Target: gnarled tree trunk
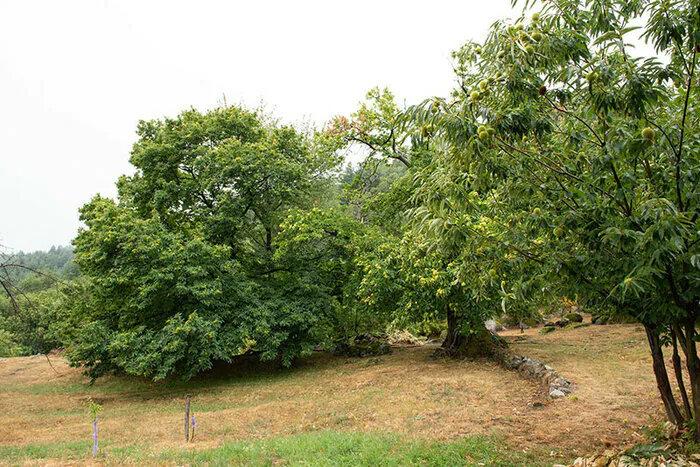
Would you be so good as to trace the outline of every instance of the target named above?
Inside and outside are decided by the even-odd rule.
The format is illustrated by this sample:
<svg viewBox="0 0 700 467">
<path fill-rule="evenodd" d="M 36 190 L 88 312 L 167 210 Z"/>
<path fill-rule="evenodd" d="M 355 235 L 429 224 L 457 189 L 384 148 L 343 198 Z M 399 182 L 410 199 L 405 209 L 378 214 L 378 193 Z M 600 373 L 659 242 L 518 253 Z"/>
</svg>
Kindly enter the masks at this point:
<svg viewBox="0 0 700 467">
<path fill-rule="evenodd" d="M 506 358 L 506 352 L 507 346 L 505 341 L 499 339 L 483 326 L 474 333 L 470 333 L 466 335 L 462 333 L 457 313 L 447 305 L 446 311 L 448 328 L 446 337 L 442 345 L 442 349 L 445 354 L 454 357 L 477 358 L 487 358 L 494 359 L 502 363 Z"/>
<path fill-rule="evenodd" d="M 458 354 L 460 349 L 466 341 L 466 337 L 459 332 L 457 316 L 454 310 L 449 305 L 446 307 L 447 321 L 447 332 L 446 337 L 442 344 L 442 348 L 448 355 L 455 356 Z"/>
<path fill-rule="evenodd" d="M 645 329 L 650 347 L 653 363 L 653 370 L 656 378 L 657 384 L 669 421 L 677 425 L 681 425 L 685 420 L 674 398 L 670 384 L 658 332 L 654 326 L 644 324 Z"/>
</svg>

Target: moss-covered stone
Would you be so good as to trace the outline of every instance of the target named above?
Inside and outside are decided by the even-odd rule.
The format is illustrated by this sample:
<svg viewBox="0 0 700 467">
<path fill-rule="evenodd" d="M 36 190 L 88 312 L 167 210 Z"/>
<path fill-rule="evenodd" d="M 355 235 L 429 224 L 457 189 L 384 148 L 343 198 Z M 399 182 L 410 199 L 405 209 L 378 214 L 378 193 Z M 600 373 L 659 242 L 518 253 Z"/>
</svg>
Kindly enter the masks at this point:
<svg viewBox="0 0 700 467">
<path fill-rule="evenodd" d="M 583 316 L 578 313 L 569 313 L 565 315 L 564 314 L 564 318 L 573 323 L 582 323 L 583 321 Z"/>
<path fill-rule="evenodd" d="M 384 355 L 392 353 L 392 348 L 387 339 L 383 337 L 364 334 L 357 337 L 348 343 L 343 343 L 336 346 L 336 353 L 350 357 L 366 357 Z"/>
<path fill-rule="evenodd" d="M 570 330 L 578 328 L 590 326 L 590 323 L 572 323 L 563 328 L 566 330 Z"/>
<path fill-rule="evenodd" d="M 609 316 L 605 315 L 592 315 L 592 324 L 596 324 L 603 325 L 608 324 L 609 318 Z"/>
</svg>

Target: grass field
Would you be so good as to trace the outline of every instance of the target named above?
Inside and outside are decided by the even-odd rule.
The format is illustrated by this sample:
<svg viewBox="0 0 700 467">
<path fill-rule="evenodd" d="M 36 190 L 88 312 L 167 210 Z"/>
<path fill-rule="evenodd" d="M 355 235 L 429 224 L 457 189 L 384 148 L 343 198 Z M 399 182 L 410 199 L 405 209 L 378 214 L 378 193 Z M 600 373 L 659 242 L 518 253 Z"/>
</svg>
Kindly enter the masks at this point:
<svg viewBox="0 0 700 467">
<path fill-rule="evenodd" d="M 488 362 L 433 360 L 431 346 L 395 348 L 393 354 L 377 358 L 351 359 L 317 353 L 287 371 L 247 361 L 221 367 L 186 384 L 180 381 L 156 383 L 132 377 L 105 377 L 91 386 L 78 369 L 71 369 L 59 355 L 50 356 L 58 375 L 42 356 L 0 359 L 0 464 L 65 464 L 104 463 L 284 465 L 553 465 L 608 446 L 619 447 L 641 440 L 640 427 L 662 417 L 642 328 L 635 325 L 609 325 L 558 331 L 541 337 L 534 328 L 521 337 L 519 331 L 504 332 L 514 352 L 541 359 L 579 386 L 574 397 L 553 401 L 544 398 L 538 382 L 528 380 Z M 95 460 L 89 455 L 92 443 L 87 401 L 90 397 L 103 406 L 100 422 L 101 455 Z M 183 442 L 183 411 L 186 394 L 192 394 L 192 409 L 198 423 L 195 442 Z"/>
</svg>

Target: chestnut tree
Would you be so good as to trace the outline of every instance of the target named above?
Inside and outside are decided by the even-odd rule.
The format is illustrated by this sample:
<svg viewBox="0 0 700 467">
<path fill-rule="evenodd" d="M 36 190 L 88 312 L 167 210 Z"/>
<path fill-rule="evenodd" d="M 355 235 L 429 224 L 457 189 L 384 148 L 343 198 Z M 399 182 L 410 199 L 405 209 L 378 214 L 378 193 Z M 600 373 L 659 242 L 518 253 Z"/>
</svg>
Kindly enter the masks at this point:
<svg viewBox="0 0 700 467">
<path fill-rule="evenodd" d="M 428 100 L 405 113 L 413 125 L 433 128 L 437 148 L 430 164 L 416 176 L 422 181 L 416 196 L 420 224 L 435 248 L 449 248 L 460 260 L 454 272 L 456 281 L 474 285 L 474 290 L 494 289 L 501 296 L 504 307 L 526 302 L 547 288 L 586 298 L 592 306 L 604 307 L 641 322 L 646 330 L 658 386 L 669 420 L 677 424 L 696 421 L 700 415 L 700 360 L 697 349 L 700 290 L 700 211 L 698 189 L 700 174 L 700 100 L 697 71 L 700 48 L 700 8 L 695 1 L 545 0 L 541 11 L 510 22 L 497 22 L 483 43 L 470 42 L 454 54 L 458 86 L 448 100 Z M 678 394 L 674 394 L 664 360 L 665 344 L 670 345 Z M 646 43 L 657 51 L 645 57 L 633 46 Z M 686 388 L 682 374 L 687 372 L 691 386 Z"/>
</svg>

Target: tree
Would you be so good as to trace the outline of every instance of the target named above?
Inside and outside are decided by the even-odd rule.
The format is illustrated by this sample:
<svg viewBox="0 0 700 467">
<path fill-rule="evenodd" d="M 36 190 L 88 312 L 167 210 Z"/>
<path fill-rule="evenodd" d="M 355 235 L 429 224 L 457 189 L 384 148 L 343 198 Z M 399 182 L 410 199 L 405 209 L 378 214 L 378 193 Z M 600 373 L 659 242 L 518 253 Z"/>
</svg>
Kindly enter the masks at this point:
<svg viewBox="0 0 700 467">
<path fill-rule="evenodd" d="M 282 230 L 278 238 L 275 259 L 285 267 L 286 273 L 304 283 L 313 284 L 319 290 L 315 300 L 323 300 L 322 307 L 331 311 L 324 315 L 324 320 L 319 329 L 330 346 L 335 347 L 360 334 L 383 332 L 392 315 L 386 310 L 371 309 L 364 301 L 361 285 L 367 275 L 367 258 L 371 257 L 382 242 L 382 237 L 377 227 L 360 223 L 345 209 L 341 207 L 333 209 L 314 208 L 308 211 L 298 211 L 289 215 L 281 225 Z"/>
<path fill-rule="evenodd" d="M 58 324 L 63 318 L 59 305 L 61 296 L 57 286 L 60 282 L 54 277 L 31 266 L 41 267 L 45 270 L 62 270 L 72 257 L 72 250 L 53 247 L 48 253 L 38 252 L 27 254 L 10 255 L 0 252 L 0 291 L 4 292 L 0 299 L 0 321 L 1 353 L 11 356 L 26 354 L 45 354 L 47 361 L 51 364 L 48 355 L 50 351 L 60 346 L 62 341 L 58 332 Z"/>
<path fill-rule="evenodd" d="M 700 168 L 700 140 L 696 65 L 700 47 L 700 10 L 693 1 L 602 1 L 550 0 L 531 18 L 520 17 L 514 24 L 496 22 L 484 44 L 469 43 L 455 53 L 458 87 L 436 114 L 428 111 L 434 100 L 428 100 L 406 113 L 415 125 L 433 125 L 442 147 L 423 176 L 420 212 L 423 230 L 434 230 L 435 246 L 450 246 L 464 260 L 457 276 L 469 283 L 490 283 L 502 296 L 503 306 L 532 299 L 540 290 L 556 287 L 559 293 L 575 294 L 640 321 L 646 329 L 659 390 L 670 421 L 680 424 L 700 417 L 700 361 L 697 350 L 700 289 L 697 184 Z M 665 60 L 633 56 L 629 35 L 638 29 Z M 673 345 L 674 370 L 680 390 L 681 405 L 674 399 L 663 358 L 663 345 L 667 338 Z M 685 357 L 691 396 L 684 388 L 678 346 Z M 485 280 L 492 272 L 505 277 L 502 283 Z M 646 20 L 641 30 L 631 24 Z"/>
<path fill-rule="evenodd" d="M 72 247 L 68 246 L 53 246 L 47 251 L 37 251 L 26 253 L 22 251 L 11 255 L 7 254 L 5 262 L 13 264 L 12 277 L 15 282 L 20 282 L 29 276 L 41 276 L 41 274 L 37 274 L 33 271 L 39 271 L 45 274 L 49 274 L 53 277 L 64 279 L 70 279 L 78 275 L 77 267 L 73 261 L 74 255 Z"/>
<path fill-rule="evenodd" d="M 335 168 L 340 160 L 323 150 L 313 150 L 311 141 L 291 127 L 265 126 L 259 116 L 243 109 L 228 106 L 202 114 L 194 110 L 183 112 L 178 118 L 139 123 L 140 140 L 136 143 L 130 161 L 138 169 L 134 177 L 122 177 L 118 183 L 120 201 L 136 209 L 141 217 L 150 217 L 154 210 L 169 229 L 189 232 L 200 230 L 208 242 L 230 246 L 234 257 L 242 258 L 251 257 L 258 261 L 269 256 L 273 237 L 284 211 L 291 206 L 311 205 L 323 188 L 329 171 Z"/>
<path fill-rule="evenodd" d="M 447 322 L 447 335 L 442 347 L 449 355 L 494 356 L 501 348 L 484 327 L 484 320 L 496 313 L 499 296 L 489 289 L 466 279 L 462 264 L 471 262 L 471 258 L 463 256 L 459 243 L 469 240 L 451 219 L 432 219 L 426 209 L 434 200 L 439 206 L 445 207 L 443 195 L 455 185 L 443 185 L 436 179 L 441 141 L 435 137 L 436 126 L 432 123 L 447 102 L 433 98 L 427 105 L 400 112 L 390 92 L 373 89 L 367 96 L 367 100 L 351 118 L 338 117 L 331 122 L 330 131 L 342 135 L 342 141 L 365 150 L 365 157 L 352 184 L 346 189 L 345 196 L 349 205 L 355 207 L 355 217 L 365 223 L 374 223 L 382 231 L 383 240 L 359 257 L 361 280 L 357 281 L 355 293 L 358 306 L 378 314 L 392 316 L 396 325 L 441 321 Z M 485 280 L 501 283 L 495 272 Z"/>
<path fill-rule="evenodd" d="M 81 219 L 86 225 L 74 241 L 77 262 L 86 280 L 87 306 L 78 306 L 74 315 L 78 323 L 68 355 L 74 364 L 87 367 L 93 378 L 107 371 L 120 371 L 161 379 L 174 374 L 187 378 L 210 367 L 217 360 L 227 361 L 250 350 L 266 360 L 277 359 L 288 366 L 295 357 L 309 352 L 316 345 L 315 326 L 328 312 L 318 298 L 318 287 L 285 274 L 286 267 L 275 262 L 275 240 L 281 223 L 290 209 L 309 208 L 322 199 L 337 161 L 320 135 L 314 139 L 291 128 L 264 122 L 260 115 L 234 106 L 201 113 L 191 109 L 172 119 L 139 123 L 139 137 L 130 159 L 137 173 L 119 179 L 119 202 L 97 196 L 81 209 Z"/>
</svg>

